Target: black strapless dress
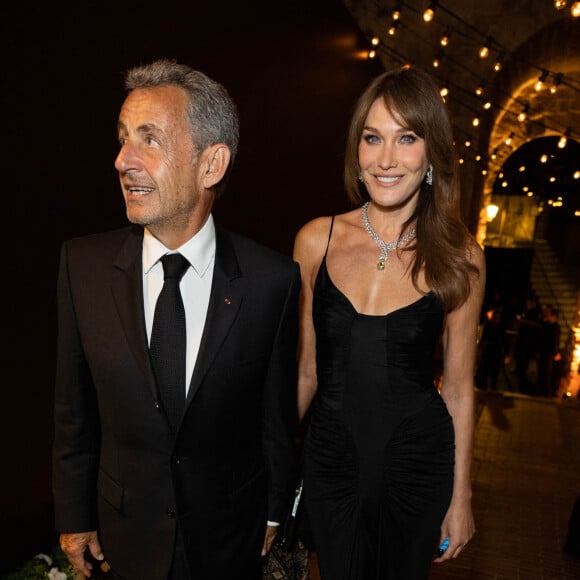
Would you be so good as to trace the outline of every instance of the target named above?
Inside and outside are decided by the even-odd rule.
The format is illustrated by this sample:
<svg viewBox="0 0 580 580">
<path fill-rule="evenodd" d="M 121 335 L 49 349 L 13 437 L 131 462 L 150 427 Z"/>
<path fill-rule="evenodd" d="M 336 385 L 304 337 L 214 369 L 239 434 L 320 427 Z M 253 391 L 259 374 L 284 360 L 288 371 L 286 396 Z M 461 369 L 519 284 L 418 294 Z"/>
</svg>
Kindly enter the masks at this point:
<svg viewBox="0 0 580 580">
<path fill-rule="evenodd" d="M 454 461 L 454 432 L 451 418 L 434 384 L 434 354 L 442 329 L 444 313 L 433 293 L 429 293 L 409 305 L 383 316 L 360 315 L 329 278 L 324 257 L 316 280 L 313 303 L 313 318 L 316 331 L 318 386 L 304 447 L 304 500 L 322 580 L 425 580 L 439 539 L 441 523 L 448 507 L 452 492 Z"/>
</svg>

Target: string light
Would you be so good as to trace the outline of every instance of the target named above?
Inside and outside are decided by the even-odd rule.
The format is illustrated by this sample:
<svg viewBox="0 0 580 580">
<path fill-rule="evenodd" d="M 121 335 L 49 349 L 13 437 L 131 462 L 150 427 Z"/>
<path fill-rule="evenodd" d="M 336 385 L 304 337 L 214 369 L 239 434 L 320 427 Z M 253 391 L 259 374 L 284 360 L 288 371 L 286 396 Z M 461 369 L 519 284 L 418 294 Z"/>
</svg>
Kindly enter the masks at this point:
<svg viewBox="0 0 580 580">
<path fill-rule="evenodd" d="M 370 50 L 368 53 L 368 58 L 370 59 L 374 59 L 376 56 L 376 51 L 374 50 Z"/>
<path fill-rule="evenodd" d="M 465 141 L 464 144 L 466 148 L 468 148 L 472 145 L 471 136 L 468 136 Z"/>
<path fill-rule="evenodd" d="M 535 89 L 537 92 L 541 91 L 543 87 L 548 75 L 547 71 L 543 70 L 537 81 L 535 85 Z"/>
<path fill-rule="evenodd" d="M 378 46 L 380 44 L 380 40 L 379 37 L 375 36 L 371 39 L 371 44 L 374 46 Z"/>
<path fill-rule="evenodd" d="M 391 25 L 388 30 L 388 34 L 393 37 L 396 33 L 398 28 L 398 21 L 394 21 Z"/>
<path fill-rule="evenodd" d="M 447 97 L 449 93 L 449 88 L 448 90 L 447 86 L 443 86 L 440 91 L 440 95 L 445 99 L 445 97 Z"/>
<path fill-rule="evenodd" d="M 556 10 L 560 10 L 564 9 L 567 3 L 567 1 L 565 0 L 554 0 L 554 6 Z"/>
<path fill-rule="evenodd" d="M 442 56 L 439 52 L 435 57 L 432 62 L 432 66 L 437 69 L 440 65 L 441 57 Z"/>
<path fill-rule="evenodd" d="M 501 70 L 503 61 L 503 53 L 499 55 L 498 56 L 494 65 L 494 69 L 497 73 L 498 72 Z"/>
<path fill-rule="evenodd" d="M 508 146 L 510 146 L 515 135 L 512 131 L 509 136 L 506 138 L 505 143 Z"/>
<path fill-rule="evenodd" d="M 551 94 L 555 94 L 557 91 L 562 79 L 562 73 L 556 73 L 558 74 L 554 75 L 553 81 L 551 86 L 550 89 Z"/>
<path fill-rule="evenodd" d="M 519 122 L 522 123 L 526 120 L 529 109 L 529 105 L 527 103 L 519 114 L 518 117 L 517 116 Z"/>
<path fill-rule="evenodd" d="M 558 148 L 562 149 L 566 147 L 568 139 L 570 135 L 570 129 L 567 129 L 565 133 L 560 138 L 558 142 Z"/>
<path fill-rule="evenodd" d="M 440 42 L 441 46 L 446 47 L 447 47 L 449 43 L 450 33 L 449 29 L 446 29 L 440 40 Z"/>
<path fill-rule="evenodd" d="M 483 94 L 484 90 L 484 85 L 483 83 L 479 85 L 478 85 L 475 90 L 476 95 L 480 96 Z"/>
<path fill-rule="evenodd" d="M 577 1 L 573 3 L 571 7 L 571 15 L 576 18 L 580 16 L 580 1 Z"/>
<path fill-rule="evenodd" d="M 402 3 L 397 3 L 394 8 L 392 13 L 391 14 L 393 20 L 399 20 L 401 16 Z"/>
<path fill-rule="evenodd" d="M 474 117 L 472 121 L 472 125 L 475 127 L 479 126 L 480 122 L 480 119 L 478 117 Z"/>
<path fill-rule="evenodd" d="M 431 22 L 433 19 L 435 14 L 435 10 L 437 5 L 437 1 L 433 1 L 424 12 L 423 14 L 423 18 L 425 22 Z"/>
<path fill-rule="evenodd" d="M 485 110 L 489 110 L 490 109 L 492 105 L 490 101 L 488 100 L 484 100 L 483 107 Z"/>
<path fill-rule="evenodd" d="M 483 59 L 487 58 L 489 55 L 492 41 L 492 37 L 488 36 L 486 40 L 479 50 L 479 56 L 482 60 Z"/>
</svg>

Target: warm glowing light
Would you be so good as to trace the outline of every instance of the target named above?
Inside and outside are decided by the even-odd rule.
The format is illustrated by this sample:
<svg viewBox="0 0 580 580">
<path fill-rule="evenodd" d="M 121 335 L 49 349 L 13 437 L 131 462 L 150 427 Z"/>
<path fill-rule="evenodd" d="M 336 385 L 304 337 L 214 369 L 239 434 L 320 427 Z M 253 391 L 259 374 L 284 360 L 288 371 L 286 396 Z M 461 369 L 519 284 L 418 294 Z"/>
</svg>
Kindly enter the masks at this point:
<svg viewBox="0 0 580 580">
<path fill-rule="evenodd" d="M 477 155 L 476 155 L 475 159 L 476 161 L 480 161 L 481 159 L 481 155 L 479 154 Z"/>
<path fill-rule="evenodd" d="M 526 104 L 523 109 L 519 114 L 518 117 L 517 116 L 519 122 L 523 122 L 526 120 L 528 111 L 529 109 L 529 105 Z"/>
<path fill-rule="evenodd" d="M 484 89 L 482 85 L 480 85 L 475 89 L 475 93 L 479 96 L 481 96 L 483 93 Z"/>
<path fill-rule="evenodd" d="M 566 147 L 567 143 L 567 137 L 566 135 L 562 135 L 558 142 L 558 148 L 562 149 Z"/>
<path fill-rule="evenodd" d="M 430 22 L 433 20 L 435 13 L 435 2 L 434 2 L 429 5 L 429 7 L 424 11 L 423 16 L 423 18 L 425 22 Z"/>
<path fill-rule="evenodd" d="M 485 175 L 483 176 L 487 175 L 488 172 L 487 169 L 482 169 L 482 172 L 481 170 L 482 175 Z"/>
<path fill-rule="evenodd" d="M 469 148 L 471 145 L 471 137 L 468 137 L 465 141 L 465 147 Z"/>
<path fill-rule="evenodd" d="M 571 7 L 571 15 L 574 17 L 579 17 L 580 15 L 580 1 L 577 1 L 573 3 Z"/>
<path fill-rule="evenodd" d="M 490 101 L 485 101 L 483 105 L 483 107 L 485 110 L 489 110 L 490 109 L 492 105 Z"/>
<path fill-rule="evenodd" d="M 440 91 L 441 96 L 445 98 L 446 97 L 448 96 L 449 92 L 448 88 L 446 87 L 442 87 Z"/>
<path fill-rule="evenodd" d="M 494 65 L 494 69 L 497 73 L 498 72 L 501 70 L 502 66 L 502 57 L 498 57 Z"/>
<path fill-rule="evenodd" d="M 497 158 L 497 149 L 494 149 L 491 155 L 491 159 L 494 160 Z"/>
<path fill-rule="evenodd" d="M 526 169 L 526 167 L 522 165 L 522 166 L 519 167 L 519 172 L 524 172 Z"/>
<path fill-rule="evenodd" d="M 580 171 L 576 170 L 578 171 L 575 171 L 573 175 L 574 179 L 580 179 Z"/>
<path fill-rule="evenodd" d="M 445 34 L 441 37 L 440 42 L 441 46 L 445 47 L 448 46 L 449 42 L 449 38 L 448 34 Z"/>
<path fill-rule="evenodd" d="M 489 36 L 479 50 L 479 56 L 482 60 L 488 57 L 490 52 L 491 39 Z"/>
<path fill-rule="evenodd" d="M 379 45 L 380 41 L 379 37 L 375 36 L 371 39 L 371 43 L 374 47 L 375 46 Z"/>
<path fill-rule="evenodd" d="M 535 84 L 535 89 L 537 92 L 541 91 L 547 78 L 547 71 L 542 71 L 542 72 Z"/>
<path fill-rule="evenodd" d="M 368 53 L 368 58 L 371 59 L 375 58 L 376 56 L 376 51 L 374 50 L 370 50 Z"/>
<path fill-rule="evenodd" d="M 488 204 L 486 208 L 486 214 L 487 222 L 490 222 L 494 220 L 497 215 L 500 207 L 494 204 Z"/>
<path fill-rule="evenodd" d="M 549 179 L 550 183 L 554 183 L 556 181 L 556 177 L 552 176 Z"/>
<path fill-rule="evenodd" d="M 388 31 L 388 35 L 393 36 L 396 34 L 398 27 L 398 22 L 396 21 L 389 27 Z"/>
<path fill-rule="evenodd" d="M 480 122 L 479 118 L 478 117 L 474 117 L 472 121 L 472 125 L 475 127 L 479 126 Z"/>
<path fill-rule="evenodd" d="M 498 175 L 498 178 L 501 179 L 504 177 L 504 173 L 502 172 L 501 171 Z"/>
<path fill-rule="evenodd" d="M 399 20 L 401 16 L 401 10 L 400 6 L 396 6 L 393 11 L 391 15 L 392 15 L 393 20 Z"/>
<path fill-rule="evenodd" d="M 529 187 L 527 186 L 525 186 L 521 189 L 525 192 L 528 192 L 529 191 Z"/>
<path fill-rule="evenodd" d="M 458 162 L 460 165 L 464 164 L 464 160 L 465 161 L 463 156 L 460 156 L 458 160 Z"/>
<path fill-rule="evenodd" d="M 576 217 L 580 217 L 580 210 L 576 210 L 574 213 L 575 218 Z"/>
<path fill-rule="evenodd" d="M 505 142 L 506 145 L 511 145 L 514 135 L 513 131 L 506 139 Z"/>
<path fill-rule="evenodd" d="M 548 160 L 548 155 L 546 154 L 542 154 L 540 158 L 540 162 L 542 163 L 546 163 Z"/>
<path fill-rule="evenodd" d="M 438 68 L 440 64 L 440 60 L 439 57 L 435 57 L 432 63 L 432 65 L 434 68 Z"/>
<path fill-rule="evenodd" d="M 534 195 L 532 191 L 528 191 L 527 196 L 528 197 L 533 197 L 533 195 Z"/>
<path fill-rule="evenodd" d="M 552 94 L 556 93 L 561 82 L 562 77 L 562 73 L 558 73 L 554 76 L 552 84 L 550 88 L 550 93 Z"/>
<path fill-rule="evenodd" d="M 507 181 L 503 181 L 501 185 L 503 188 L 507 188 L 508 187 L 508 183 Z"/>
<path fill-rule="evenodd" d="M 560 10 L 561 10 L 566 7 L 567 1 L 565 0 L 554 0 L 554 5 L 555 9 Z"/>
</svg>

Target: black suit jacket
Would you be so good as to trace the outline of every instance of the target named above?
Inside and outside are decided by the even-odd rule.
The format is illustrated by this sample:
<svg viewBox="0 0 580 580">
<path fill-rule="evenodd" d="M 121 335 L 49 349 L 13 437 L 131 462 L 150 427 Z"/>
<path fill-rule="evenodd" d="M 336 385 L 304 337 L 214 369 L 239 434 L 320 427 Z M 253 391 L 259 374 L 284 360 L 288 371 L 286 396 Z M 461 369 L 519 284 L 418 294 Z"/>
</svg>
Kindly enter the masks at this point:
<svg viewBox="0 0 580 580">
<path fill-rule="evenodd" d="M 182 532 L 188 560 L 196 580 L 224 577 L 248 580 L 259 567 L 259 554 L 267 520 L 284 520 L 296 481 L 296 348 L 298 325 L 299 270 L 290 259 L 243 237 L 217 229 L 215 267 L 206 322 L 181 424 L 174 439 L 161 406 L 148 353 L 142 290 L 142 228 L 130 227 L 66 242 L 62 245 L 58 287 L 59 334 L 56 389 L 53 483 L 57 529 L 62 532 L 78 532 L 98 529 L 106 559 L 120 576 L 136 580 L 166 580 L 170 565 L 177 519 Z"/>
</svg>

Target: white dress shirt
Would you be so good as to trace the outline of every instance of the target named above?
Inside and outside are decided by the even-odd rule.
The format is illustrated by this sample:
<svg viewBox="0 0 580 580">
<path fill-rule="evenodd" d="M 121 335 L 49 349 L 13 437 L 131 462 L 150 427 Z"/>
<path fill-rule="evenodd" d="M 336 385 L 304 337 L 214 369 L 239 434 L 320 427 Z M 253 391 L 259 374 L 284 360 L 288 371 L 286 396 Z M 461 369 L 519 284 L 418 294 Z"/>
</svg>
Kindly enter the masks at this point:
<svg viewBox="0 0 580 580">
<path fill-rule="evenodd" d="M 186 258 L 191 265 L 186 271 L 180 283 L 180 288 L 185 308 L 187 340 L 186 353 L 186 378 L 185 393 L 187 394 L 196 360 L 205 323 L 212 282 L 215 259 L 215 226 L 211 214 L 203 227 L 193 238 L 176 250 Z M 164 282 L 163 267 L 160 258 L 171 251 L 165 246 L 145 228 L 143 242 L 143 289 L 146 326 L 148 341 L 150 341 L 156 303 Z"/>
</svg>

